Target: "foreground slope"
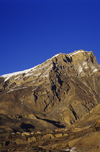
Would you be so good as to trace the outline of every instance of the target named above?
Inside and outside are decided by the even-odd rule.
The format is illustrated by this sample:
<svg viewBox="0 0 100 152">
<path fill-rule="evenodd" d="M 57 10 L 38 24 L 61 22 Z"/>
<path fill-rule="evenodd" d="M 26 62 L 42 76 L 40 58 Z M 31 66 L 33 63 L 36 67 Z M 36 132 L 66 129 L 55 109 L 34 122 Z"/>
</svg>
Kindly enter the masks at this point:
<svg viewBox="0 0 100 152">
<path fill-rule="evenodd" d="M 46 138 L 47 141 L 49 137 L 55 139 L 45 143 L 40 142 L 38 136 L 36 144 L 34 140 L 34 145 L 37 146 L 41 145 L 43 149 L 67 149 L 75 151 L 75 146 L 77 151 L 92 151 L 92 138 L 94 139 L 97 135 L 96 143 L 94 147 L 98 151 L 100 150 L 98 146 L 99 136 L 99 122 L 100 108 L 99 104 L 100 100 L 100 66 L 97 62 L 96 58 L 92 51 L 88 52 L 89 51 L 79 50 L 70 54 L 66 54 L 60 53 L 49 59 L 43 63 L 37 66 L 30 69 L 1 76 L 0 79 L 0 106 L 1 120 L 0 118 L 1 126 L 1 130 L 2 134 L 5 132 L 21 132 L 25 131 L 29 132 L 36 131 L 41 131 L 46 134 L 51 131 L 54 131 L 54 133 Z M 81 145 L 84 140 L 84 142 L 85 150 Z M 44 140 L 44 134 L 39 138 Z M 60 130 L 56 131 L 54 130 L 58 128 L 63 128 Z M 61 146 L 63 142 L 67 143 Z M 56 136 L 58 140 L 56 144 Z M 87 136 L 89 132 L 90 136 Z M 85 142 L 87 139 L 89 142 Z M 17 138 L 22 138 L 21 136 Z M 60 136 L 61 140 L 58 138 Z M 65 128 L 65 130 L 62 129 Z"/>
</svg>

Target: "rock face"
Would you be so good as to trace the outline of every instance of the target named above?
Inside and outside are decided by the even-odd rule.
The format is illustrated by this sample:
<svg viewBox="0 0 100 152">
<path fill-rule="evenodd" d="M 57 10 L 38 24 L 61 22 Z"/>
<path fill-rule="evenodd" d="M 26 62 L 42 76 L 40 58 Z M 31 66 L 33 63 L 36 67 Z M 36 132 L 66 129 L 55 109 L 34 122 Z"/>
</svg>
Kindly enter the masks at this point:
<svg viewBox="0 0 100 152">
<path fill-rule="evenodd" d="M 8 116 L 10 120 L 14 121 L 17 119 L 16 125 L 19 126 L 19 131 L 26 130 L 27 127 L 32 128 L 36 130 L 44 130 L 49 129 L 49 131 L 54 129 L 59 128 L 67 127 L 77 125 L 82 127 L 86 125 L 85 123 L 92 123 L 98 120 L 99 116 L 94 117 L 97 108 L 99 114 L 100 106 L 99 108 L 100 98 L 100 66 L 97 62 L 96 58 L 92 51 L 88 52 L 89 51 L 79 50 L 69 54 L 64 54 L 62 53 L 58 54 L 39 65 L 30 69 L 1 76 L 0 79 L 0 113 L 6 117 L 6 120 Z M 29 120 L 31 120 L 31 126 L 25 126 L 25 122 L 30 123 Z M 62 136 L 62 132 L 61 132 L 54 137 L 58 137 Z M 10 123 L 8 128 L 14 128 Z M 89 118 L 93 118 L 93 120 L 89 120 Z M 71 142 L 72 145 L 75 146 Z"/>
</svg>

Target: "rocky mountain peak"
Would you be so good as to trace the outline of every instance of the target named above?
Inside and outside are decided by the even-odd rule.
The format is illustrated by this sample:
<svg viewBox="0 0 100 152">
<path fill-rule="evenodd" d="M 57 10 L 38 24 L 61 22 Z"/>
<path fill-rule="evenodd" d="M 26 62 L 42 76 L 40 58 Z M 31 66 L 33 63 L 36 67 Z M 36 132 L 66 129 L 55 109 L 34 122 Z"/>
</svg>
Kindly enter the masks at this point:
<svg viewBox="0 0 100 152">
<path fill-rule="evenodd" d="M 99 89 L 99 84 L 95 85 L 96 81 L 96 79 L 99 79 L 100 68 L 92 51 L 88 52 L 89 51 L 79 50 L 69 54 L 61 53 L 60 53 L 54 56 L 43 63 L 32 68 L 27 70 L 22 71 L 4 75 L 3 74 L 0 78 L 0 103 L 2 104 L 1 113 L 5 114 L 9 114 L 10 113 L 14 114 L 37 113 L 35 112 L 41 113 L 41 112 L 46 114 L 49 113 L 48 117 L 54 115 L 61 121 L 64 118 L 63 122 L 69 124 L 74 121 L 81 117 L 86 113 L 92 109 L 97 103 L 98 102 L 97 95 L 99 98 L 99 94 L 98 87 Z M 96 97 L 94 94 L 94 100 L 90 95 L 90 85 L 94 91 L 91 91 L 96 93 Z M 70 113 L 71 110 L 71 113 L 66 119 L 65 114 Z M 80 115 L 78 111 L 82 110 L 83 107 L 83 111 Z M 6 103 L 6 107 L 5 109 L 5 104 L 2 103 Z M 60 115 L 62 112 L 62 116 Z M 95 76 L 95 81 L 94 79 Z"/>
<path fill-rule="evenodd" d="M 33 143 L 28 145 L 28 146 L 32 145 L 40 147 L 40 145 L 48 150 L 55 149 L 64 149 L 66 150 L 66 140 L 67 142 L 67 151 L 71 151 L 75 148 L 72 146 L 76 145 L 76 149 L 82 149 L 84 152 L 83 142 L 86 141 L 85 148 L 87 147 L 87 151 L 91 151 L 90 143 L 87 144 L 87 139 L 90 141 L 89 137 L 91 132 L 91 139 L 98 136 L 96 141 L 97 145 L 100 137 L 97 131 L 100 131 L 100 66 L 97 62 L 96 58 L 92 51 L 78 50 L 74 52 L 69 54 L 64 53 L 60 53 L 54 56 L 43 63 L 32 68 L 27 70 L 22 71 L 4 75 L 0 76 L 0 115 L 1 133 L 10 132 L 14 132 L 14 139 L 11 134 L 4 139 L 1 137 L 4 141 L 1 140 L 1 146 L 5 146 L 17 144 L 22 146 L 22 144 Z M 33 133 L 31 134 L 25 132 L 25 131 Z M 92 140 L 91 145 L 95 142 Z M 34 129 L 35 133 L 32 132 Z M 89 145 L 89 149 L 87 145 Z M 41 134 L 40 129 L 42 132 Z"/>
</svg>

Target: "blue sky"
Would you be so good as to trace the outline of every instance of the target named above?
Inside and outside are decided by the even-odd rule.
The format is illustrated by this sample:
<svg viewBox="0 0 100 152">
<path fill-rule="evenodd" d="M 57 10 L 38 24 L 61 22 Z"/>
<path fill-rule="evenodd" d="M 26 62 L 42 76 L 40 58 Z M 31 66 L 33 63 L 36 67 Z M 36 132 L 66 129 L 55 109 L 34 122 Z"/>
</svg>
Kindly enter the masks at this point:
<svg viewBox="0 0 100 152">
<path fill-rule="evenodd" d="M 100 0 L 0 0 L 0 75 L 23 70 L 33 67 L 43 62 L 56 54 L 61 53 L 70 53 L 74 51 L 79 49 L 83 49 L 88 51 L 92 50 L 97 58 L 97 59 L 100 64 Z"/>
</svg>

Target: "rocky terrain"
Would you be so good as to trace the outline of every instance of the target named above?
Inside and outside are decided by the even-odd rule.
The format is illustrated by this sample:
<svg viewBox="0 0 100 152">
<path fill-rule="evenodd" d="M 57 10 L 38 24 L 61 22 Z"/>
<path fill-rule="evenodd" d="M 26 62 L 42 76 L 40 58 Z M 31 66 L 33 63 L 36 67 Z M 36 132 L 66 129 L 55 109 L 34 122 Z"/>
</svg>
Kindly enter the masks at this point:
<svg viewBox="0 0 100 152">
<path fill-rule="evenodd" d="M 26 152 L 30 151 L 39 152 L 49 152 L 55 151 L 59 152 L 63 151 L 72 152 L 100 152 L 100 103 L 100 66 L 97 62 L 96 58 L 92 51 L 79 50 L 70 54 L 66 54 L 60 53 L 54 56 L 43 63 L 30 69 L 0 76 L 0 151 L 4 152 L 13 151 L 19 151 Z"/>
</svg>

